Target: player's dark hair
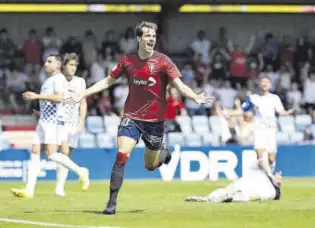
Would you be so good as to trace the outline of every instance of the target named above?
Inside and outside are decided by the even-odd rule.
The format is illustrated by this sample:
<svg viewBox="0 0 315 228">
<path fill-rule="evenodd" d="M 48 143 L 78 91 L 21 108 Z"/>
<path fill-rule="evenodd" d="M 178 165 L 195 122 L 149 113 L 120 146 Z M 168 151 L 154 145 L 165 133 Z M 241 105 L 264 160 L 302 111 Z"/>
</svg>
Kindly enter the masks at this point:
<svg viewBox="0 0 315 228">
<path fill-rule="evenodd" d="M 143 33 L 143 29 L 144 27 L 146 28 L 153 29 L 157 32 L 158 27 L 156 23 L 144 21 L 143 21 L 139 23 L 138 23 L 135 28 L 135 33 L 136 37 L 142 37 Z"/>
<path fill-rule="evenodd" d="M 63 61 L 62 65 L 64 66 L 68 64 L 71 60 L 75 60 L 78 65 L 79 63 L 79 58 L 77 54 L 73 52 L 71 53 L 66 53 L 63 57 Z"/>
<path fill-rule="evenodd" d="M 62 56 L 58 54 L 51 54 L 47 57 L 53 57 L 58 61 L 61 63 L 62 63 Z"/>
</svg>

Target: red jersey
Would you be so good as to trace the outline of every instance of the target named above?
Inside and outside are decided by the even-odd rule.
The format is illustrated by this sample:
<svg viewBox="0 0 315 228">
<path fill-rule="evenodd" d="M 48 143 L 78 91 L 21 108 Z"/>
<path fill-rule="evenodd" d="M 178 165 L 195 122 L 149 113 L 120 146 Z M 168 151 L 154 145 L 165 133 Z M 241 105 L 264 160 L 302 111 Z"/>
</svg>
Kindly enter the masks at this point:
<svg viewBox="0 0 315 228">
<path fill-rule="evenodd" d="M 166 119 L 170 120 L 174 120 L 176 118 L 177 114 L 177 110 L 185 108 L 184 107 L 184 106 L 183 102 L 179 100 L 175 100 L 171 97 L 170 97 L 166 100 L 168 101 L 167 110 Z"/>
<path fill-rule="evenodd" d="M 247 53 L 243 52 L 236 52 L 236 51 L 231 54 L 232 60 L 231 58 L 230 72 L 232 77 L 246 77 L 246 59 L 248 55 Z"/>
<path fill-rule="evenodd" d="M 164 121 L 166 117 L 166 109 L 167 105 L 166 96 L 166 88 L 169 82 L 173 81 L 174 79 L 182 76 L 175 64 L 165 55 L 156 51 L 154 51 L 153 55 L 149 58 L 145 60 L 141 60 L 136 53 L 127 54 L 121 57 L 117 64 L 109 75 L 114 78 L 118 78 L 124 74 L 127 76 L 129 84 L 129 94 L 124 107 L 124 117 L 143 121 L 154 122 Z"/>
</svg>

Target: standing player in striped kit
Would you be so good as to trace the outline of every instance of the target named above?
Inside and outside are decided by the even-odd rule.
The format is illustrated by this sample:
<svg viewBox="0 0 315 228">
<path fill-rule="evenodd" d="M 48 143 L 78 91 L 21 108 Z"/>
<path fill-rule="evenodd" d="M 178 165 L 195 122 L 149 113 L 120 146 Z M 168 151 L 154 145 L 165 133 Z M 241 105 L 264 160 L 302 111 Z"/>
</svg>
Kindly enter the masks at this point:
<svg viewBox="0 0 315 228">
<path fill-rule="evenodd" d="M 64 98 L 64 94 L 66 89 L 67 81 L 64 75 L 60 72 L 62 61 L 61 55 L 50 55 L 45 62 L 45 70 L 50 76 L 42 85 L 40 94 L 28 91 L 23 94 L 23 98 L 26 100 L 39 100 L 40 104 L 40 118 L 36 128 L 36 132 L 32 148 L 27 177 L 27 184 L 25 189 L 10 189 L 16 197 L 31 198 L 34 196 L 35 187 L 37 180 L 37 176 L 40 170 L 40 155 L 42 151 L 46 152 L 48 158 L 53 161 L 66 167 L 77 174 L 80 178 L 82 182 L 82 188 L 87 190 L 89 183 L 89 174 L 88 170 L 77 165 L 62 153 L 56 153 L 61 140 L 61 131 L 67 119 L 66 115 L 61 104 Z"/>
<path fill-rule="evenodd" d="M 64 131 L 62 131 L 61 142 L 61 152 L 66 155 L 70 157 L 73 149 L 77 147 L 78 145 L 79 134 L 84 130 L 84 123 L 87 111 L 87 106 L 86 99 L 82 99 L 80 103 L 72 104 L 63 104 L 64 110 L 69 119 L 66 122 L 64 126 Z M 76 93 L 80 93 L 86 89 L 86 84 L 84 79 L 79 77 L 75 75 L 79 62 L 78 56 L 74 53 L 66 53 L 63 58 L 63 73 L 67 81 L 67 88 L 65 93 L 65 97 L 71 96 Z M 68 175 L 68 169 L 62 165 L 58 164 L 57 169 L 57 184 L 55 190 L 55 196 L 65 196 L 64 186 Z"/>
</svg>

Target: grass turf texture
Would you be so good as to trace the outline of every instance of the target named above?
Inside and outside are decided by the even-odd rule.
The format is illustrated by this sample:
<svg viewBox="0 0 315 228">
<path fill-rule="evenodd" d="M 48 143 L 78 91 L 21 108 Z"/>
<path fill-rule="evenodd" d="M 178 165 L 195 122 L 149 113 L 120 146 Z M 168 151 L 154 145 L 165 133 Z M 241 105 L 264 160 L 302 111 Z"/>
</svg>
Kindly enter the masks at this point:
<svg viewBox="0 0 315 228">
<path fill-rule="evenodd" d="M 176 227 L 185 228 L 197 227 L 234 228 L 260 228 L 264 227 L 273 228 L 315 228 L 315 179 L 285 179 L 282 198 L 280 201 L 261 202 L 222 204 L 192 203 L 184 202 L 185 197 L 191 195 L 206 195 L 212 190 L 226 185 L 228 181 L 213 182 L 209 181 L 197 182 L 187 182 L 175 181 L 171 182 L 151 181 L 125 181 L 119 196 L 119 202 L 117 214 L 113 216 L 103 215 L 101 214 L 108 196 L 108 182 L 92 182 L 88 192 L 81 192 L 77 182 L 68 182 L 66 188 L 68 196 L 64 197 L 53 197 L 54 182 L 40 182 L 37 186 L 36 196 L 32 199 L 25 199 L 15 198 L 8 189 L 15 187 L 21 187 L 21 183 L 13 182 L 0 182 L 0 218 L 6 218 L 72 225 L 93 226 L 137 227 L 172 228 Z M 0 228 L 19 228 L 40 227 L 35 225 L 15 224 L 0 221 Z"/>
</svg>

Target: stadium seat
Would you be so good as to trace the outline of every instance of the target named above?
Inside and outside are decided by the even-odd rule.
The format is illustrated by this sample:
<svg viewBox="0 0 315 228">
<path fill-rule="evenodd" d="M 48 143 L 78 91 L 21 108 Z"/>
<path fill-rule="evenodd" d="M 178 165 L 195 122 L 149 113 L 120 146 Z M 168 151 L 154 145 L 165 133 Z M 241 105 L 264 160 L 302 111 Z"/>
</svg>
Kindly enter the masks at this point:
<svg viewBox="0 0 315 228">
<path fill-rule="evenodd" d="M 310 115 L 297 115 L 295 119 L 295 124 L 298 131 L 302 131 L 303 132 L 307 126 L 312 124 L 312 119 Z"/>
<path fill-rule="evenodd" d="M 183 133 L 191 133 L 193 131 L 192 128 L 191 118 L 188 116 L 178 116 L 177 115 L 176 120 L 180 126 Z"/>
<path fill-rule="evenodd" d="M 210 127 L 212 132 L 218 135 L 221 135 L 222 133 L 221 121 L 219 116 L 211 116 L 209 117 L 209 121 Z"/>
<path fill-rule="evenodd" d="M 87 133 L 82 133 L 79 137 L 79 147 L 82 148 L 93 148 L 97 147 L 95 140 L 95 136 L 93 134 Z"/>
<path fill-rule="evenodd" d="M 292 133 L 290 136 L 290 142 L 293 143 L 299 143 L 303 142 L 304 138 L 304 134 L 301 132 L 294 132 L 296 133 Z"/>
<path fill-rule="evenodd" d="M 218 134 L 213 133 L 210 133 L 202 135 L 203 144 L 206 145 L 215 145 L 215 146 L 220 144 L 220 138 Z"/>
<path fill-rule="evenodd" d="M 294 117 L 292 116 L 280 116 L 278 120 L 279 122 L 280 127 L 282 132 L 290 133 L 294 133 L 296 131 L 295 128 L 295 124 Z"/>
<path fill-rule="evenodd" d="M 202 134 L 211 132 L 210 131 L 209 126 L 209 118 L 206 116 L 193 116 L 192 119 L 192 123 L 194 131 L 194 132 Z"/>
<path fill-rule="evenodd" d="M 96 138 L 97 144 L 98 147 L 103 148 L 111 148 L 115 147 L 115 143 L 113 137 L 109 135 L 104 133 L 99 133 L 101 134 L 98 134 Z"/>
<path fill-rule="evenodd" d="M 278 144 L 288 144 L 289 142 L 289 134 L 286 132 L 277 132 L 276 136 L 276 140 Z"/>
<path fill-rule="evenodd" d="M 105 128 L 107 128 L 107 126 L 114 126 L 118 127 L 118 124 L 119 126 L 121 120 L 120 117 L 116 116 L 105 116 L 104 119 Z"/>
<path fill-rule="evenodd" d="M 189 133 L 184 135 L 185 143 L 186 146 L 202 146 L 202 140 L 200 135 L 196 133 Z"/>
<path fill-rule="evenodd" d="M 96 133 L 101 133 L 105 132 L 103 118 L 99 116 L 89 116 L 86 121 L 86 130 L 91 133 L 98 134 Z"/>
<path fill-rule="evenodd" d="M 178 145 L 176 144 L 183 145 L 184 145 L 184 137 L 182 133 L 174 132 L 170 132 L 172 133 L 169 133 L 167 137 L 168 139 L 168 144 L 171 146 Z"/>
</svg>

